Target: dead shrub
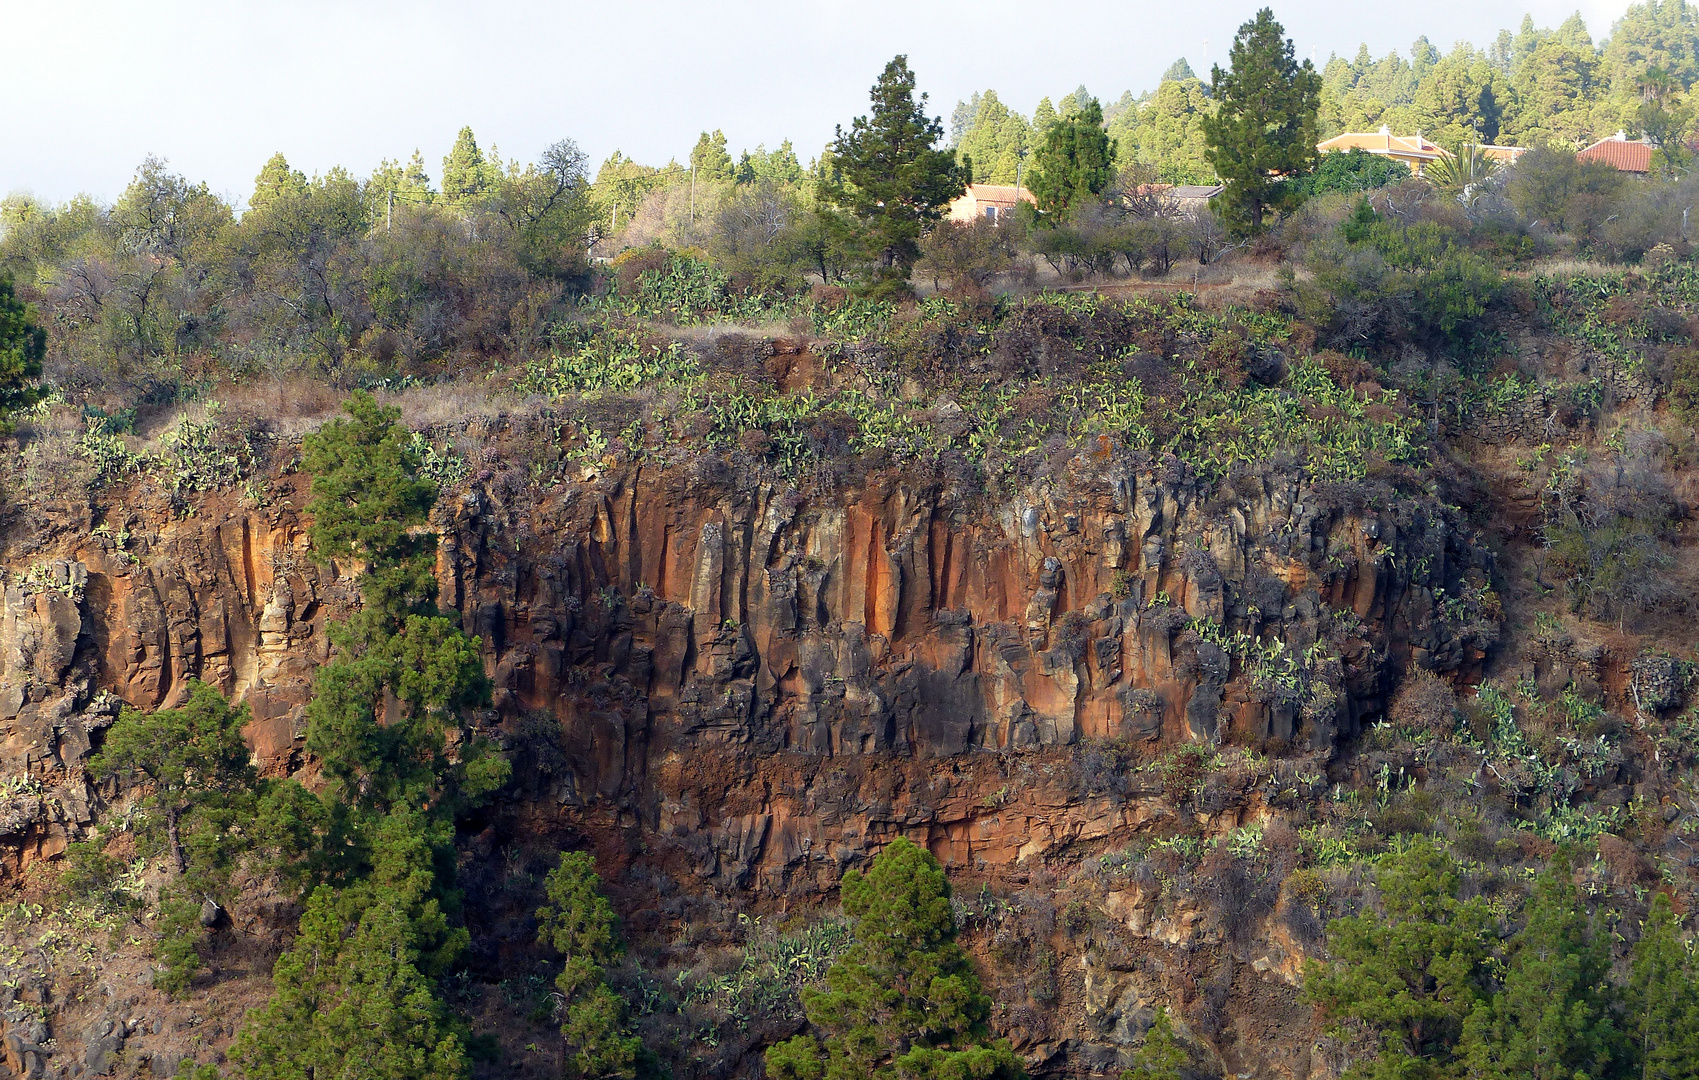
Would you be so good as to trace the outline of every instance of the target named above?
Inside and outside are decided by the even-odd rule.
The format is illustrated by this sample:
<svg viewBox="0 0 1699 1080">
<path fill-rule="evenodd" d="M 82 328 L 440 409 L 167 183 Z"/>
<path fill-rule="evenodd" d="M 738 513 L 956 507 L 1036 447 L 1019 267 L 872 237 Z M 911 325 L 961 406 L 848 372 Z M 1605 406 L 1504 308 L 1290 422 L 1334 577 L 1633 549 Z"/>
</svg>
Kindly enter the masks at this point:
<svg viewBox="0 0 1699 1080">
<path fill-rule="evenodd" d="M 1395 725 L 1413 730 L 1438 734 L 1451 731 L 1455 726 L 1458 701 L 1455 693 L 1449 685 L 1437 675 L 1424 669 L 1416 669 L 1405 677 L 1390 707 L 1389 716 Z"/>
</svg>

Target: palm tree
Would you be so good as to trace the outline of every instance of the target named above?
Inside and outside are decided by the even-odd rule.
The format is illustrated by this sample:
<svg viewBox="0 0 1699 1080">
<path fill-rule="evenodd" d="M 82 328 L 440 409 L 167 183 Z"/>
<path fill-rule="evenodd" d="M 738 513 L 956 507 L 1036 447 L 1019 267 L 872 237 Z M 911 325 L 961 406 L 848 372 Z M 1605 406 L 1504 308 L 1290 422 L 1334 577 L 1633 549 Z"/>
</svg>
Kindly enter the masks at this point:
<svg viewBox="0 0 1699 1080">
<path fill-rule="evenodd" d="M 1502 167 L 1502 162 L 1484 154 L 1482 145 L 1476 143 L 1456 145 L 1450 157 L 1442 157 L 1425 166 L 1422 178 L 1442 192 L 1455 195 L 1459 202 L 1468 205 L 1479 186 L 1496 176 Z"/>
</svg>

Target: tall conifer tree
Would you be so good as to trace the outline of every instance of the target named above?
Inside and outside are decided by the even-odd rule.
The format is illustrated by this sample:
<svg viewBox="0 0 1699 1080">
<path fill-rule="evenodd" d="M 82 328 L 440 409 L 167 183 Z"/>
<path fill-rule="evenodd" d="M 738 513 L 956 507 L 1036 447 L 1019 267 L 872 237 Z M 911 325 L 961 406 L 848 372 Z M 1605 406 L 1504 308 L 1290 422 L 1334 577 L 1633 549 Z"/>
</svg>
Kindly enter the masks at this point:
<svg viewBox="0 0 1699 1080">
<path fill-rule="evenodd" d="M 888 294 L 906 291 L 908 271 L 919 255 L 919 240 L 923 232 L 965 188 L 964 176 L 951 150 L 939 147 L 943 132 L 940 120 L 925 115 L 926 94 L 915 100 L 915 78 L 901 54 L 889 63 L 871 91 L 872 114 L 855 119 L 848 133 L 839 126 L 832 149 L 839 175 L 828 190 L 829 198 L 854 220 L 863 251 L 874 265 L 868 292 Z"/>
<path fill-rule="evenodd" d="M 1322 81 L 1309 61 L 1296 62 L 1293 44 L 1266 7 L 1240 27 L 1231 50 L 1231 71 L 1213 68 L 1212 79 L 1219 110 L 1200 119 L 1208 145 L 1205 156 L 1227 188 L 1220 198 L 1223 215 L 1237 234 L 1262 233 L 1268 212 L 1289 206 L 1301 196 L 1298 185 L 1290 182 L 1313 168 L 1317 160 L 1317 121 Z"/>
<path fill-rule="evenodd" d="M 1102 108 L 1098 101 L 1089 98 L 1074 111 L 1050 127 L 1037 154 L 1031 188 L 1040 210 L 1049 216 L 1049 224 L 1061 225 L 1072 211 L 1087 204 L 1103 192 L 1113 178 L 1116 143 L 1104 130 Z"/>
<path fill-rule="evenodd" d="M 957 943 L 948 882 L 938 861 L 925 850 L 900 837 L 881 852 L 866 875 L 852 870 L 844 876 L 841 889 L 845 912 L 858 918 L 857 943 L 828 971 L 826 990 L 805 989 L 801 995 L 809 1021 L 825 1035 L 823 1044 L 810 1034 L 773 1046 L 766 1055 L 767 1075 L 777 1080 L 895 1080 L 898 1076 L 915 1080 L 1020 1080 L 1025 1070 L 1005 1040 L 991 1040 L 986 1024 L 991 1005 L 967 956 Z"/>
</svg>

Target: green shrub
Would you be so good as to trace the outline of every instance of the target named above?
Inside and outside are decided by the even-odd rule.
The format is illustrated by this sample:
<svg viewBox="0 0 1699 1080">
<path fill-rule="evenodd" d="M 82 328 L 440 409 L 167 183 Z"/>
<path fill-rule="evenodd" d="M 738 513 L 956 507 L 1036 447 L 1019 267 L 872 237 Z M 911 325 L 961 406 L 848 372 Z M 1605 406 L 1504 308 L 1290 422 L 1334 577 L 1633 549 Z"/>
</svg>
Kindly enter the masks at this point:
<svg viewBox="0 0 1699 1080">
<path fill-rule="evenodd" d="M 1311 196 L 1334 192 L 1359 192 L 1396 184 L 1410 179 L 1412 174 L 1408 166 L 1384 155 L 1372 154 L 1357 147 L 1347 151 L 1325 153 L 1315 170 L 1300 182 L 1306 194 Z"/>
<path fill-rule="evenodd" d="M 1014 1080 L 1025 1075 L 1021 1062 L 1005 1040 L 991 1040 L 986 1024 L 991 1006 L 966 955 L 956 943 L 949 885 L 935 857 L 900 836 L 882 851 L 867 874 L 852 870 L 843 877 L 842 892 L 846 913 L 858 918 L 857 941 L 828 971 L 826 990 L 804 990 L 802 999 L 811 1025 L 825 1036 L 800 1035 L 767 1051 L 767 1073 L 777 1080 L 819 1080 L 820 1076 L 913 1077 L 930 1080 L 967 1076 L 988 1080 Z"/>
</svg>

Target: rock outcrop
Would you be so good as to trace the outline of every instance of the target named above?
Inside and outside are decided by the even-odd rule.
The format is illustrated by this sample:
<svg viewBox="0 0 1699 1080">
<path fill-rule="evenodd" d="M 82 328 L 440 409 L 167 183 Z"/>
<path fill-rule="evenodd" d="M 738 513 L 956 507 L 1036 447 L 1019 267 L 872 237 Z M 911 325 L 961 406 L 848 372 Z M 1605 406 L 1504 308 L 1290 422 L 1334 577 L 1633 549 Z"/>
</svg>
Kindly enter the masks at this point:
<svg viewBox="0 0 1699 1080">
<path fill-rule="evenodd" d="M 519 756 L 521 780 L 567 812 L 608 817 L 698 845 L 713 877 L 747 887 L 786 889 L 793 870 L 826 861 L 825 880 L 899 830 L 918 835 L 950 862 L 1015 863 L 1116 828 L 1077 807 L 948 807 L 952 776 L 972 763 L 1098 740 L 1162 743 L 1231 741 L 1322 755 L 1381 711 L 1390 673 L 1410 663 L 1464 673 L 1478 665 L 1495 629 L 1479 609 L 1489 558 L 1444 507 L 1356 488 L 1310 485 L 1273 468 L 1209 490 L 1176 468 L 1079 459 L 1063 482 L 996 506 L 956 490 L 886 482 L 828 497 L 633 467 L 574 484 L 504 495 L 500 481 L 446 494 L 435 512 L 441 601 L 481 638 L 496 693 L 491 725 Z M 134 514 L 120 546 L 106 533 L 44 553 L 11 552 L 0 631 L 0 770 L 51 789 L 11 815 L 12 865 L 57 850 L 88 821 L 91 796 L 77 767 L 119 703 L 145 709 L 174 704 L 198 678 L 253 706 L 252 745 L 268 771 L 301 767 L 302 714 L 328 614 L 354 602 L 350 572 L 315 563 L 295 511 L 245 509 L 214 497 L 191 519 Z M 935 793 L 863 800 L 829 790 L 850 760 L 931 778 Z M 278 505 L 304 502 L 304 480 L 279 479 Z"/>
<path fill-rule="evenodd" d="M 1410 664 L 1471 678 L 1496 634 L 1487 555 L 1454 509 L 1378 486 L 1312 484 L 1276 466 L 1206 486 L 1175 464 L 1080 456 L 1062 478 L 1010 501 L 893 475 L 825 495 L 731 477 L 722 469 L 625 465 L 543 489 L 499 469 L 443 496 L 433 513 L 440 603 L 481 639 L 495 700 L 476 721 L 514 760 L 514 784 L 488 818 L 490 837 L 557 830 L 631 837 L 672 873 L 755 904 L 821 896 L 892 837 L 906 834 L 967 875 L 1026 874 L 1115 850 L 1185 814 L 1215 836 L 1267 819 L 1270 807 L 1317 786 L 1335 749 L 1382 712 L 1393 677 Z M 306 478 L 273 476 L 266 507 L 210 495 L 186 519 L 140 504 L 96 532 L 32 530 L 33 550 L 5 548 L 0 641 L 0 852 L 12 875 L 84 835 L 116 792 L 92 786 L 81 766 L 120 708 L 172 706 L 198 678 L 253 707 L 250 742 L 268 773 L 307 771 L 303 713 L 315 667 L 329 653 L 324 624 L 357 603 L 356 568 L 315 563 L 302 517 Z M 1082 957 L 1081 1036 L 1015 1009 L 998 1022 L 1033 1059 L 1109 1068 L 1149 1023 L 1151 987 L 1122 957 Z M 1107 915 L 1151 947 L 1222 952 L 1227 977 L 1293 985 L 1303 951 L 1275 927 L 1229 936 L 1196 908 L 1160 902 L 1145 882 L 1107 884 Z M 1192 743 L 1254 746 L 1274 759 L 1270 775 L 1216 781 L 1187 802 L 1128 765 Z M 117 1050 L 109 1032 L 90 1041 L 90 1069 Z M 21 1040 L 9 1055 L 27 1073 L 33 1051 Z"/>
</svg>

